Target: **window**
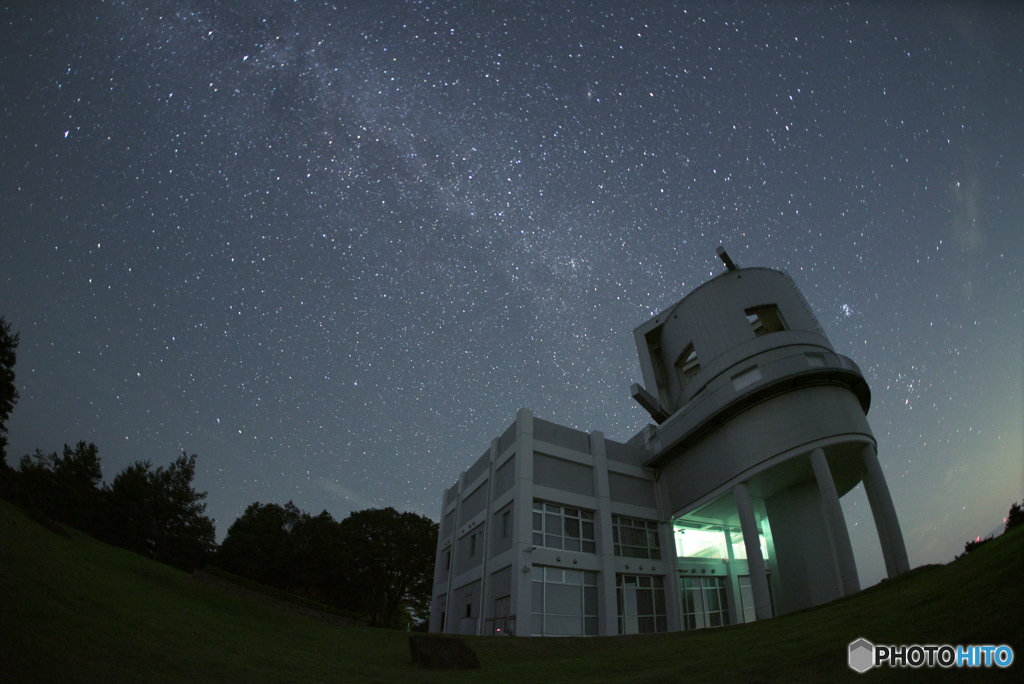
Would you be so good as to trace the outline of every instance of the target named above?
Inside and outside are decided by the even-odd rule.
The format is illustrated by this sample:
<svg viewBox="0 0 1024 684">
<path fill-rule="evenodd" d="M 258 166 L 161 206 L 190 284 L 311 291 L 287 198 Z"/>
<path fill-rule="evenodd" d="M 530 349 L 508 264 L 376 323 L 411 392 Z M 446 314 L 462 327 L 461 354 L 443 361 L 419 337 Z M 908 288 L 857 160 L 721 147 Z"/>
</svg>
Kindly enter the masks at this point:
<svg viewBox="0 0 1024 684">
<path fill-rule="evenodd" d="M 614 553 L 617 556 L 661 560 L 660 541 L 657 523 L 652 521 L 613 516 L 613 531 Z"/>
<path fill-rule="evenodd" d="M 757 337 L 767 334 L 782 331 L 786 329 L 783 319 L 776 304 L 767 305 L 749 308 L 745 310 L 748 322 L 750 323 Z"/>
<path fill-rule="evenodd" d="M 723 559 L 730 558 L 726 547 L 727 541 L 725 533 L 720 527 L 712 525 L 696 525 L 692 527 L 680 525 L 675 528 L 676 555 L 680 558 L 696 558 Z"/>
<path fill-rule="evenodd" d="M 511 523 L 511 519 L 510 517 L 511 511 L 506 511 L 502 513 L 501 522 L 501 534 L 502 538 L 507 538 L 510 533 Z"/>
<path fill-rule="evenodd" d="M 700 365 L 698 357 L 693 344 L 689 343 L 677 359 L 675 363 L 675 367 L 679 384 L 681 389 L 686 387 L 689 382 L 700 372 Z"/>
<path fill-rule="evenodd" d="M 470 541 L 469 556 L 471 557 L 475 556 L 476 550 L 476 542 L 477 534 L 475 533 L 470 536 Z"/>
<path fill-rule="evenodd" d="M 531 634 L 537 636 L 589 636 L 599 634 L 597 572 L 538 566 L 533 566 L 532 574 Z"/>
<path fill-rule="evenodd" d="M 445 564 L 445 571 L 450 570 L 451 564 L 451 551 L 450 549 L 446 551 Z"/>
<path fill-rule="evenodd" d="M 683 627 L 688 630 L 729 625 L 728 603 L 725 577 L 698 577 L 682 576 L 680 580 L 683 608 Z"/>
<path fill-rule="evenodd" d="M 596 553 L 594 520 L 593 512 L 544 502 L 535 501 L 533 505 L 533 544 L 549 548 Z"/>
<path fill-rule="evenodd" d="M 747 552 L 745 542 L 741 531 L 733 529 L 730 533 L 730 541 L 732 548 L 734 558 L 743 560 L 747 559 Z M 769 558 L 766 539 L 763 532 L 758 531 L 759 543 L 762 557 L 765 561 Z"/>
<path fill-rule="evenodd" d="M 665 601 L 664 578 L 660 576 L 620 575 L 616 576 L 616 584 L 618 611 L 618 634 L 631 634 L 661 632 L 667 631 L 666 605 Z"/>
<path fill-rule="evenodd" d="M 506 595 L 495 599 L 494 605 L 494 617 L 486 622 L 491 624 L 490 632 L 492 636 L 514 635 L 515 631 L 515 617 L 510 615 L 511 609 L 511 595 Z"/>
</svg>

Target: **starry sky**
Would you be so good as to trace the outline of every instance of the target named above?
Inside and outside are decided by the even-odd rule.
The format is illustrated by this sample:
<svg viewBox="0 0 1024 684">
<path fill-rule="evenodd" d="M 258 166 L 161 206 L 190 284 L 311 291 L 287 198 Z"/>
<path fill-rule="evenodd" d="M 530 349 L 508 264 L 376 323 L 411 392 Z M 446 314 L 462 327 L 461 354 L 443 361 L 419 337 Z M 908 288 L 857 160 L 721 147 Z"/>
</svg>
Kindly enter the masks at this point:
<svg viewBox="0 0 1024 684">
<path fill-rule="evenodd" d="M 65 1 L 0 5 L 0 312 L 22 336 L 16 372 L 21 398 L 9 422 L 10 458 L 83 440 L 97 444 L 107 480 L 137 458 L 166 465 L 183 451 L 199 454 L 197 479 L 221 536 L 249 503 L 294 501 L 303 510 L 343 517 L 355 509 L 390 506 L 439 518 L 441 494 L 526 407 L 548 420 L 626 440 L 650 420 L 627 390 L 641 375 L 631 334 L 634 328 L 724 268 L 714 250 L 721 243 L 739 265 L 779 268 L 792 274 L 837 350 L 860 364 L 874 393 L 869 417 L 914 565 L 949 561 L 967 539 L 990 532 L 1024 492 L 1024 67 L 1019 34 L 1024 8 L 1014 3 L 571 2 Z M 885 574 L 866 499 L 860 487 L 842 500 L 865 586 Z"/>
</svg>

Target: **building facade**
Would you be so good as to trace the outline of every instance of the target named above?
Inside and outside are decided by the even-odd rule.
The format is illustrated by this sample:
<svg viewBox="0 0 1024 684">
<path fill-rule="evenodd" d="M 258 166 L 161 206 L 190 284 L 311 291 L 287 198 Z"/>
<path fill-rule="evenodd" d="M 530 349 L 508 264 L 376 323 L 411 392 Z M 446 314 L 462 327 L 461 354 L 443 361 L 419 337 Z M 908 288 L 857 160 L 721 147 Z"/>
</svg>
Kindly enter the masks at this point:
<svg viewBox="0 0 1024 684">
<path fill-rule="evenodd" d="M 863 481 L 890 578 L 909 568 L 901 531 L 875 450 L 876 444 L 866 420 L 871 393 L 855 362 L 835 352 L 793 281 L 785 273 L 763 268 L 738 269 L 721 248 L 719 252 L 728 269 L 633 331 L 644 383 L 632 385 L 632 395 L 655 421 L 625 443 L 548 422 L 522 408 L 511 425 L 443 495 L 430 628 L 434 632 L 487 635 L 580 636 L 660 632 L 734 624 L 791 612 L 859 591 L 857 571 L 839 498 Z"/>
</svg>

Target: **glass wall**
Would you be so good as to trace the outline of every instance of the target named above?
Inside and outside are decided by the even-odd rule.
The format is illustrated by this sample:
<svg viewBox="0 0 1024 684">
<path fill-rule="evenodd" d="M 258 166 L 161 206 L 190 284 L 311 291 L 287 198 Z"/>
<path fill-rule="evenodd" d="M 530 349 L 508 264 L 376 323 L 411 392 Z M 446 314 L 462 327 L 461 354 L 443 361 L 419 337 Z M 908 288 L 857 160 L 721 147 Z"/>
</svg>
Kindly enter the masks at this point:
<svg viewBox="0 0 1024 684">
<path fill-rule="evenodd" d="M 616 578 L 618 613 L 618 634 L 631 634 L 661 632 L 667 631 L 666 605 L 665 601 L 664 578 L 660 576 L 643 576 L 618 574 Z"/>
<path fill-rule="evenodd" d="M 613 530 L 614 554 L 617 556 L 661 560 L 660 539 L 656 522 L 619 516 L 612 516 Z"/>
<path fill-rule="evenodd" d="M 572 636 L 595 635 L 599 634 L 597 572 L 539 566 L 533 566 L 532 571 L 532 599 L 531 634 L 535 636 Z"/>
<path fill-rule="evenodd" d="M 594 518 L 593 512 L 539 501 L 533 503 L 533 543 L 539 547 L 596 553 Z"/>
<path fill-rule="evenodd" d="M 675 533 L 676 553 L 678 558 L 735 559 L 745 560 L 747 555 L 742 533 L 740 528 L 718 525 L 689 523 L 679 519 L 674 527 Z M 763 559 L 768 559 L 767 543 L 763 533 L 758 534 Z"/>
<path fill-rule="evenodd" d="M 726 546 L 727 538 L 721 527 L 704 525 L 700 526 L 691 526 L 676 523 L 675 531 L 676 553 L 678 558 L 697 558 L 720 559 L 729 558 Z"/>
<path fill-rule="evenodd" d="M 688 630 L 729 625 L 729 614 L 726 583 L 727 577 L 702 577 L 680 576 L 683 610 L 683 628 Z"/>
</svg>

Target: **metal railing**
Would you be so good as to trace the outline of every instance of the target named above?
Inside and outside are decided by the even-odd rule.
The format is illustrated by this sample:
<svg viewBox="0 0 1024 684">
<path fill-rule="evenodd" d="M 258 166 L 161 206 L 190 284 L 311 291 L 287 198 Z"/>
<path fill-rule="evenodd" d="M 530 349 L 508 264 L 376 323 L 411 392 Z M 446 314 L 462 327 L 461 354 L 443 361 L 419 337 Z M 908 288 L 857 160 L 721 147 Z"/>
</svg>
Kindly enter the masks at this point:
<svg viewBox="0 0 1024 684">
<path fill-rule="evenodd" d="M 499 617 L 489 618 L 485 620 L 484 631 L 483 635 L 500 636 L 515 636 L 515 632 L 516 616 L 503 616 Z"/>
</svg>

